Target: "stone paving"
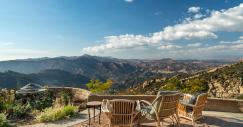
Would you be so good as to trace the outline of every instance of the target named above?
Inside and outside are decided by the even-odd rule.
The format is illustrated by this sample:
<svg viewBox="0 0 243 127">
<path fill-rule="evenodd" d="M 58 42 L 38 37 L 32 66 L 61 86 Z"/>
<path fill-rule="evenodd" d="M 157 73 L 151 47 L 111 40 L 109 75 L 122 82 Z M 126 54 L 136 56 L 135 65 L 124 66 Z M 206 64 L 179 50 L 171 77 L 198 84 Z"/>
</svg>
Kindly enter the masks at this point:
<svg viewBox="0 0 243 127">
<path fill-rule="evenodd" d="M 222 112 L 208 111 L 204 111 L 203 113 L 205 117 L 201 120 L 197 122 L 197 126 L 200 127 L 243 127 L 243 113 L 236 113 Z M 37 123 L 39 124 L 20 126 L 21 127 L 88 127 L 88 114 L 87 110 L 81 111 L 79 117 L 67 119 L 68 120 L 63 120 L 55 122 L 45 123 Z M 91 119 L 91 126 L 89 127 L 108 127 L 108 120 L 107 118 L 103 113 L 101 119 L 101 124 L 98 124 L 98 117 L 96 117 L 96 122 L 93 122 L 93 119 Z M 188 120 L 181 118 L 181 127 L 192 127 L 191 122 Z M 146 121 L 148 122 L 142 124 L 141 127 L 155 127 L 156 124 L 152 121 Z M 164 125 L 166 126 L 170 126 L 168 122 L 165 122 Z M 91 111 L 91 117 L 93 117 L 93 111 Z M 98 112 L 100 111 L 96 111 L 96 115 L 98 115 Z M 170 120 L 165 120 L 168 121 Z"/>
<path fill-rule="evenodd" d="M 199 127 L 243 127 L 243 113 L 234 113 L 222 112 L 208 111 L 204 111 L 204 118 L 197 122 L 196 126 Z M 92 118 L 90 127 L 109 127 L 108 122 L 109 122 L 107 118 L 103 113 L 101 119 L 101 124 L 98 124 L 98 120 L 97 118 L 95 123 L 93 120 Z M 141 124 L 140 127 L 154 127 L 157 125 L 153 122 L 155 121 L 148 121 L 142 120 L 144 123 Z M 192 125 L 191 121 L 181 118 L 181 127 L 192 127 Z M 84 122 L 80 123 L 73 126 L 71 127 L 88 127 L 88 120 L 87 120 Z M 168 119 L 166 119 L 163 125 L 168 127 L 171 126 Z"/>
</svg>

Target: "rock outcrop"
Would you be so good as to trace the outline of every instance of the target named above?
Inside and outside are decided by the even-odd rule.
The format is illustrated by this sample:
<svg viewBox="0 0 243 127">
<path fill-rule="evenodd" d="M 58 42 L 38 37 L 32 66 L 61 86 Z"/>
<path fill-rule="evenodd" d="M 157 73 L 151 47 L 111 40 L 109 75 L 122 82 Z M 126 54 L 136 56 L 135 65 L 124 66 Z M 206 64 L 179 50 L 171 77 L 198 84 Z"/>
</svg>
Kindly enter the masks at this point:
<svg viewBox="0 0 243 127">
<path fill-rule="evenodd" d="M 208 92 L 210 96 L 214 97 L 227 98 L 231 98 L 239 94 L 240 94 L 240 92 L 241 80 L 238 78 L 231 78 L 224 80 L 218 79 L 210 81 L 208 85 L 209 85 L 209 88 Z"/>
</svg>

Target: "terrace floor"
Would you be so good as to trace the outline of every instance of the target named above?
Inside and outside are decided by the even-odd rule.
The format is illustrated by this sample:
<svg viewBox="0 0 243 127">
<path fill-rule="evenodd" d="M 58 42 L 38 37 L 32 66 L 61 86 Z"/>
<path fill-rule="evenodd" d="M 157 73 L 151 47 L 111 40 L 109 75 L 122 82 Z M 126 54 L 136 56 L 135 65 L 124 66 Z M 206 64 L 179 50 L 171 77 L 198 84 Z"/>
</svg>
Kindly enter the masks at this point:
<svg viewBox="0 0 243 127">
<path fill-rule="evenodd" d="M 203 111 L 205 118 L 198 121 L 197 122 L 197 126 L 200 127 L 243 127 L 243 114 L 241 113 L 235 113 L 221 112 L 207 111 Z M 98 117 L 96 117 L 96 122 L 92 121 L 94 120 L 92 119 L 90 127 L 109 127 L 108 122 L 108 118 L 102 112 L 101 117 L 101 124 L 98 124 Z M 152 121 L 140 120 L 144 122 L 142 124 L 141 122 L 141 127 L 155 127 L 156 125 L 154 121 Z M 191 121 L 181 118 L 181 127 L 192 127 Z M 72 126 L 73 127 L 88 127 L 88 120 L 85 121 Z M 168 123 L 170 122 L 169 119 L 166 119 L 164 123 L 164 126 L 172 126 Z"/>
</svg>

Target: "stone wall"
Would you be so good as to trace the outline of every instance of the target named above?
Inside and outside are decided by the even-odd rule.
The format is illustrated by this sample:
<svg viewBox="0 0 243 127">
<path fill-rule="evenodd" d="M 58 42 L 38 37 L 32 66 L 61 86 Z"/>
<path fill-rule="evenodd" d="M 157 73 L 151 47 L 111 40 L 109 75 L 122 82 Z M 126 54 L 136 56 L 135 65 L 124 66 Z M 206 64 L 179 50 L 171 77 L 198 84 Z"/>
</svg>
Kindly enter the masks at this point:
<svg viewBox="0 0 243 127">
<path fill-rule="evenodd" d="M 214 111 L 232 112 L 243 112 L 243 100 L 231 99 L 214 98 L 213 98 L 209 98 L 206 106 L 205 110 Z"/>
<path fill-rule="evenodd" d="M 60 93 L 62 91 L 70 91 L 73 95 L 73 101 L 78 101 L 83 102 L 81 101 L 86 101 L 88 97 L 90 94 L 90 92 L 84 89 L 71 87 L 49 87 L 48 89 L 52 91 L 56 94 Z"/>
<path fill-rule="evenodd" d="M 152 101 L 157 97 L 154 95 L 95 95 L 93 94 L 88 97 L 88 101 L 102 101 L 104 99 L 112 100 L 113 99 L 121 99 L 136 100 L 146 100 L 152 103 Z"/>
<path fill-rule="evenodd" d="M 208 98 L 207 104 L 205 108 L 205 110 L 214 111 L 231 112 L 239 113 L 243 112 L 243 100 L 229 99 L 224 99 L 212 98 Z M 154 95 L 90 95 L 88 99 L 88 101 L 102 101 L 104 99 L 110 99 L 108 100 L 115 99 L 122 99 L 139 100 L 146 100 L 150 102 L 151 102 L 157 97 Z"/>
<path fill-rule="evenodd" d="M 91 95 L 89 91 L 83 89 L 70 87 L 50 87 L 52 88 L 48 88 L 56 93 L 57 93 L 65 89 L 66 90 L 71 90 L 74 96 L 74 101 L 86 101 L 88 98 L 88 101 L 101 101 L 104 99 L 110 99 L 108 100 L 117 99 L 121 99 L 140 100 L 146 100 L 152 103 L 152 101 L 157 97 L 154 95 L 95 95 Z M 208 98 L 207 104 L 205 108 L 205 110 L 214 111 L 233 112 L 243 112 L 243 100 L 231 99 L 212 98 Z"/>
</svg>

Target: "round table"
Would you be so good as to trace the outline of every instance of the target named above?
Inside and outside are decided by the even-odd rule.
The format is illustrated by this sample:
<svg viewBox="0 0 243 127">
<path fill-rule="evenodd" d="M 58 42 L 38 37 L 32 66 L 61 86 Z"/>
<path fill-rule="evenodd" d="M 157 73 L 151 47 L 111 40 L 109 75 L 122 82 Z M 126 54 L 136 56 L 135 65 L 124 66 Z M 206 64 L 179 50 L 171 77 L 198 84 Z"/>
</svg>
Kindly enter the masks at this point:
<svg viewBox="0 0 243 127">
<path fill-rule="evenodd" d="M 94 115 L 94 123 L 95 121 L 95 109 L 99 109 L 100 110 L 99 117 L 99 125 L 100 123 L 100 119 L 101 111 L 101 107 L 102 103 L 99 101 L 90 101 L 92 102 L 88 102 L 86 106 L 87 106 L 88 110 L 89 120 L 89 126 L 90 124 L 91 119 L 90 116 L 90 108 L 93 108 L 94 113 L 93 111 Z"/>
</svg>

